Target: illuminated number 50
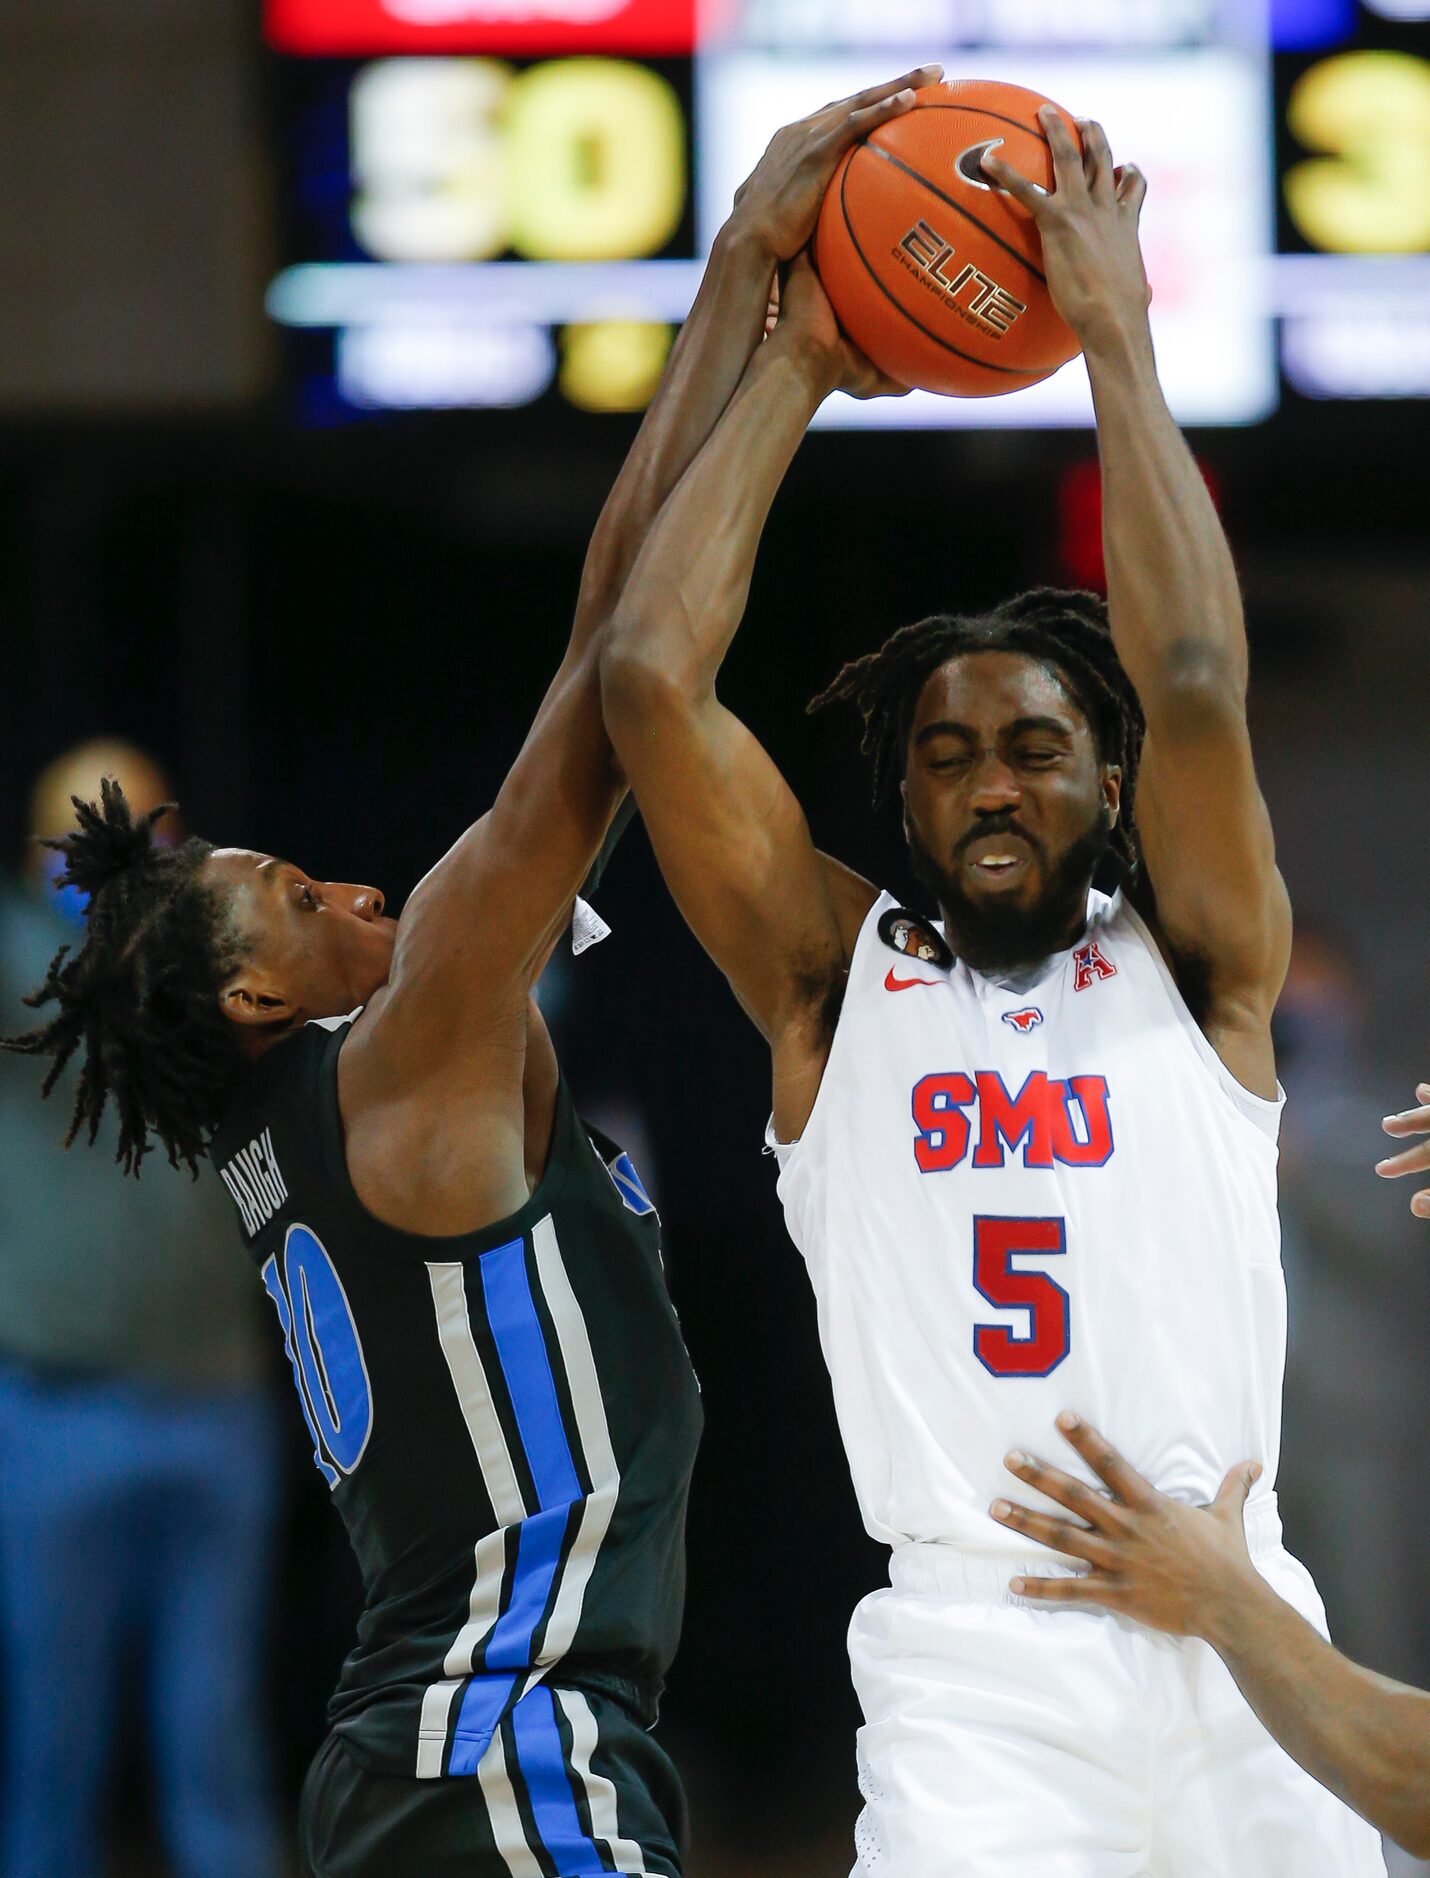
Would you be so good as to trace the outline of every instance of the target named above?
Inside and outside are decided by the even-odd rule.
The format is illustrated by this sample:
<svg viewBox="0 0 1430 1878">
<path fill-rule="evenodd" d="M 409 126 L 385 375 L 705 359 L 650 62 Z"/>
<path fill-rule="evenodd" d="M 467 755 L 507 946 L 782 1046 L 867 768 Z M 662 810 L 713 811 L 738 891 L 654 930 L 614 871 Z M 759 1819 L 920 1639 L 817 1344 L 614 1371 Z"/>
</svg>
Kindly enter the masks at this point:
<svg viewBox="0 0 1430 1878">
<path fill-rule="evenodd" d="M 372 1425 L 372 1396 L 363 1350 L 342 1283 L 325 1248 L 308 1227 L 295 1224 L 288 1229 L 281 1258 L 271 1256 L 262 1267 L 261 1278 L 278 1312 L 302 1410 L 313 1440 L 315 1462 L 331 1487 L 355 1469 L 366 1448 Z"/>
<path fill-rule="evenodd" d="M 355 235 L 367 252 L 383 260 L 438 262 L 486 259 L 510 247 L 528 258 L 559 260 L 629 259 L 652 254 L 669 240 L 681 219 L 686 187 L 683 125 L 679 102 L 664 78 L 640 65 L 618 60 L 572 59 L 543 63 L 515 76 L 505 64 L 487 59 L 407 58 L 370 63 L 354 81 L 350 101 Z"/>
</svg>

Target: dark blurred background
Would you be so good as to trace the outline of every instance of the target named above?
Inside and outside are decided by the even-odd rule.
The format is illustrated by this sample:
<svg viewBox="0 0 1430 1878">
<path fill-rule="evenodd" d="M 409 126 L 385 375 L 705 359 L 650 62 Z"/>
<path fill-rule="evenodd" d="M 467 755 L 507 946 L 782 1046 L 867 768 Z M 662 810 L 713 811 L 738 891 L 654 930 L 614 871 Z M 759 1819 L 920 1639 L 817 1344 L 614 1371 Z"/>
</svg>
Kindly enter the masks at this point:
<svg viewBox="0 0 1430 1878">
<path fill-rule="evenodd" d="M 867 79 L 929 56 L 1028 59 L 1048 91 L 1063 57 L 1090 111 L 1098 61 L 1127 65 L 1126 12 L 1112 0 L 1076 29 L 1037 6 L 913 6 L 899 47 L 885 7 L 734 4 L 709 17 L 698 57 L 689 9 L 631 0 L 602 24 L 513 27 L 483 5 L 384 10 L 378 0 L 275 0 L 268 25 L 237 0 L 0 0 L 0 627 L 4 848 L 19 879 L 32 778 L 65 747 L 120 733 L 167 768 L 195 831 L 290 856 L 316 875 L 378 883 L 394 904 L 492 798 L 561 650 L 590 529 L 632 434 L 710 231 L 699 216 L 702 87 L 719 88 L 722 60 L 768 58 L 802 110 L 800 58 L 838 44 Z M 1252 641 L 1254 734 L 1300 929 L 1280 1024 L 1286 1111 L 1283 1182 L 1292 1342 L 1281 1487 L 1289 1542 L 1318 1576 L 1338 1641 L 1384 1672 L 1428 1684 L 1425 1341 L 1430 1243 L 1402 1188 L 1375 1181 L 1381 1118 L 1430 1075 L 1426 806 L 1430 791 L 1423 433 L 1430 374 L 1430 65 L 1415 6 L 1280 5 L 1256 24 L 1214 4 L 1173 6 L 1147 58 L 1236 60 L 1262 110 L 1264 249 L 1217 290 L 1243 303 L 1269 374 L 1235 421 L 1190 432 L 1242 567 Z M 554 967 L 542 992 L 571 1082 L 590 1115 L 628 1142 L 662 1213 L 672 1285 L 704 1389 L 708 1428 L 691 1511 L 689 1615 L 663 1721 L 696 1806 L 694 1875 L 844 1873 L 856 1804 L 844 1626 L 883 1566 L 858 1527 L 801 1264 L 785 1237 L 761 1143 L 768 1075 L 760 1042 L 672 911 L 637 828 L 606 877 L 610 944 Z M 841 661 L 923 612 L 979 607 L 1025 585 L 1100 579 L 1092 436 L 1063 416 L 1044 427 L 821 431 L 809 440 L 777 504 L 724 692 L 784 765 L 824 847 L 907 893 L 896 827 L 872 811 L 854 723 L 802 709 Z M 657 74 L 651 148 L 677 175 L 643 228 L 588 249 L 473 228 L 486 197 L 472 149 L 444 182 L 411 120 L 447 108 L 424 93 L 392 137 L 399 228 L 360 242 L 351 97 L 371 54 L 505 60 L 500 89 L 560 55 L 598 54 Z M 275 1334 L 267 1369 L 285 1421 L 262 1696 L 284 1830 L 357 1609 L 356 1576 L 291 1404 Z M 165 1872 L 143 1729 L 122 1727 L 111 1760 L 113 1858 L 130 1874 Z M 293 292 L 338 294 L 348 323 L 284 325 L 263 311 L 275 275 Z M 1291 213 L 1308 150 L 1345 169 L 1322 205 Z M 1355 135 L 1315 96 L 1329 69 L 1361 110 Z M 579 269 L 640 257 L 585 307 Z M 1216 380 L 1227 333 L 1207 330 L 1204 373 Z M 455 235 L 439 226 L 456 193 L 472 212 Z"/>
</svg>

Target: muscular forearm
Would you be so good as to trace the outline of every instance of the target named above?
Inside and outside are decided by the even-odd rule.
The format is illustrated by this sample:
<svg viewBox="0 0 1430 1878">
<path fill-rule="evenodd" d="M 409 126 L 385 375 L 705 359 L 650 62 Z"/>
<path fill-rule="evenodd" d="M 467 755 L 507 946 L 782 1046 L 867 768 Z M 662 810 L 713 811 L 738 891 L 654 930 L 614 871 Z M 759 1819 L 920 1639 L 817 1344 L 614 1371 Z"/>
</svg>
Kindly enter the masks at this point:
<svg viewBox="0 0 1430 1878">
<path fill-rule="evenodd" d="M 1419 1856 L 1430 1856 L 1430 1695 L 1393 1682 L 1348 1661 L 1259 1578 L 1256 1583 L 1218 1601 L 1204 1629 L 1207 1639 L 1222 1657 L 1251 1706 L 1275 1738 L 1300 1765 L 1398 1843 Z"/>
<path fill-rule="evenodd" d="M 1228 543 L 1198 468 L 1168 409 L 1157 379 L 1150 332 L 1143 317 L 1120 320 L 1087 344 L 1086 355 L 1096 411 L 1103 484 L 1104 545 L 1111 621 L 1119 653 L 1151 719 L 1163 694 L 1209 685 L 1239 699 L 1246 680 L 1246 643 L 1239 587 Z"/>
<path fill-rule="evenodd" d="M 607 638 L 605 660 L 608 676 L 641 666 L 693 698 L 708 695 L 743 612 L 758 545 L 773 499 L 813 414 L 833 385 L 828 362 L 778 333 L 758 351 L 724 417 L 666 503 L 639 556 Z"/>
<path fill-rule="evenodd" d="M 739 383 L 762 332 L 775 264 L 755 234 L 735 217 L 720 231 L 694 304 L 676 340 L 656 394 L 599 519 L 585 565 L 573 639 L 576 648 L 608 620 L 644 538 L 665 500 L 717 423 Z"/>
</svg>

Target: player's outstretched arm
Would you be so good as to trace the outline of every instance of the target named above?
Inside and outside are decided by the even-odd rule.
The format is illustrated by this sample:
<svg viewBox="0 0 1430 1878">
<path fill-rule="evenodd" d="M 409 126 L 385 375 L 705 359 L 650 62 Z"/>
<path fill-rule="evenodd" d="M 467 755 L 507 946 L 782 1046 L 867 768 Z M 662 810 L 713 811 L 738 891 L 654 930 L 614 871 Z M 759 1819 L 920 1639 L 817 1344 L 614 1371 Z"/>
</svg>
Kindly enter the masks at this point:
<svg viewBox="0 0 1430 1878">
<path fill-rule="evenodd" d="M 654 517 L 719 420 L 761 340 L 775 272 L 808 238 L 828 176 L 846 147 L 864 131 L 910 107 L 914 89 L 938 76 L 939 68 L 927 66 L 867 90 L 780 132 L 746 185 L 717 241 L 697 298 L 672 351 L 659 388 L 597 525 L 587 558 L 569 647 L 495 804 L 420 885 L 405 912 L 394 966 L 393 991 L 420 1008 L 423 1054 L 454 1041 L 453 1016 L 459 1008 L 501 1006 L 533 980 L 569 912 L 572 898 L 596 854 L 625 787 L 601 715 L 598 664 L 601 636 Z M 434 996 L 413 998 L 414 981 Z"/>
<path fill-rule="evenodd" d="M 913 91 L 939 80 L 943 67 L 929 64 L 834 103 L 778 131 L 754 171 L 738 191 L 732 213 L 718 233 L 697 300 L 676 341 L 658 391 L 595 532 L 584 571 L 575 637 L 610 616 L 653 518 L 726 407 L 763 332 L 777 267 L 792 260 L 809 239 L 828 181 L 842 154 L 858 137 L 910 108 Z"/>
<path fill-rule="evenodd" d="M 1160 928 L 1174 959 L 1197 960 L 1210 988 L 1209 1034 L 1233 1073 L 1263 1096 L 1276 1092 L 1268 1020 L 1285 975 L 1290 943 L 1290 906 L 1275 864 L 1271 824 L 1255 776 L 1245 711 L 1248 659 L 1241 598 L 1231 553 L 1211 499 L 1159 387 L 1147 314 L 1148 293 L 1137 234 L 1146 182 L 1135 168 L 1115 169 L 1101 126 L 1081 123 L 1082 151 L 1056 111 L 1039 113 L 1054 157 L 1055 190 L 1045 195 L 996 158 L 985 158 L 986 172 L 1023 205 L 1038 223 L 1052 298 L 1082 343 L 1095 401 L 1104 493 L 1104 538 L 1111 626 L 1118 652 L 1140 696 L 1147 726 L 1137 788 L 1137 821 Z"/>
<path fill-rule="evenodd" d="M 1382 1125 L 1386 1133 L 1399 1139 L 1420 1135 L 1430 1136 L 1430 1083 L 1422 1083 L 1416 1087 L 1416 1096 L 1421 1106 L 1384 1118 Z M 1430 1140 L 1425 1140 L 1377 1163 L 1376 1172 L 1386 1178 L 1399 1178 L 1406 1175 L 1430 1172 Z M 1430 1186 L 1416 1192 L 1410 1200 L 1411 1211 L 1419 1217 L 1430 1219 Z"/>
<path fill-rule="evenodd" d="M 1158 1493 L 1094 1428 L 1068 1412 L 1057 1419 L 1065 1438 L 1106 1486 L 1106 1495 L 1029 1455 L 1009 1454 L 1006 1464 L 1018 1478 L 1068 1509 L 1069 1520 L 997 1500 L 990 1511 L 999 1522 L 1088 1565 L 1081 1577 L 1013 1579 L 1014 1594 L 1048 1605 L 1102 1607 L 1172 1634 L 1200 1637 L 1216 1649 L 1265 1727 L 1305 1770 L 1411 1853 L 1430 1857 L 1430 1696 L 1364 1669 L 1340 1654 L 1262 1579 L 1249 1558 L 1241 1512 L 1260 1465 L 1243 1462 L 1230 1471 L 1211 1507 L 1190 1507 Z"/>
<path fill-rule="evenodd" d="M 780 324 L 755 357 L 728 411 L 666 504 L 639 557 L 608 634 L 602 669 L 607 722 L 666 878 L 681 910 L 773 1048 L 776 1128 L 785 1140 L 801 1133 L 817 1090 L 829 1038 L 828 1014 L 846 968 L 849 940 L 839 893 L 813 845 L 800 805 L 753 734 L 719 702 L 714 689 L 719 668 L 744 612 L 756 551 L 776 492 L 818 405 L 838 385 L 875 390 L 869 368 L 847 350 L 807 257 L 801 255 L 784 278 Z"/>
</svg>

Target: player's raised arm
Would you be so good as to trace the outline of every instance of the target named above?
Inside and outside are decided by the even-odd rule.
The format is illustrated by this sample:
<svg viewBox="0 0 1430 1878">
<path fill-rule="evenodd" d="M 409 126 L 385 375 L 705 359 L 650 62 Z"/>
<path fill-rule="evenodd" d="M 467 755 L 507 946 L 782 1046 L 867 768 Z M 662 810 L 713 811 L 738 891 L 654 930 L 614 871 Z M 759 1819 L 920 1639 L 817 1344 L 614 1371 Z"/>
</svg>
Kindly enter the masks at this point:
<svg viewBox="0 0 1430 1878">
<path fill-rule="evenodd" d="M 1132 166 L 1116 171 L 1100 125 L 1082 124 L 1082 152 L 1055 110 L 1039 113 L 1054 159 L 1056 189 L 1045 195 L 996 158 L 985 158 L 985 169 L 1037 220 L 1053 300 L 1082 343 L 1094 395 L 1104 490 L 1104 537 L 1111 627 L 1119 655 L 1139 694 L 1147 724 L 1137 792 L 1137 820 L 1160 931 L 1174 963 L 1194 965 L 1210 993 L 1203 1021 L 1229 1069 L 1261 1095 L 1276 1092 L 1268 1019 L 1285 974 L 1290 938 L 1289 905 L 1275 862 L 1269 818 L 1255 776 L 1245 711 L 1248 659 L 1241 598 L 1230 550 L 1207 490 L 1158 385 L 1147 311 L 1148 295 L 1137 234 L 1146 183 Z"/>
<path fill-rule="evenodd" d="M 786 1140 L 801 1132 L 818 1087 L 850 941 L 845 903 L 813 845 L 801 808 L 759 741 L 715 696 L 718 670 L 743 614 L 756 552 L 776 492 L 817 407 L 841 382 L 854 391 L 885 390 L 843 342 L 813 269 L 802 255 L 784 278 L 780 324 L 756 356 L 727 412 L 665 506 L 641 553 L 613 622 L 602 664 L 607 722 L 668 882 L 683 914 L 773 1048 L 776 1128 Z"/>
<path fill-rule="evenodd" d="M 712 252 L 712 260 L 630 455 L 603 510 L 588 554 L 571 640 L 564 658 L 495 804 L 418 887 L 404 916 L 393 967 L 391 1008 L 412 1010 L 422 1052 L 456 1042 L 453 1017 L 474 1001 L 485 1012 L 530 985 L 568 913 L 572 899 L 595 857 L 624 788 L 602 718 L 597 665 L 600 636 L 654 517 L 724 410 L 762 334 L 775 270 L 807 239 L 829 173 L 848 144 L 867 128 L 909 107 L 914 89 L 938 75 L 938 68 L 922 68 L 835 104 L 780 132 L 744 189 Z"/>
<path fill-rule="evenodd" d="M 1243 1530 L 1242 1509 L 1258 1466 L 1244 1462 L 1231 1470 L 1211 1507 L 1189 1507 L 1156 1491 L 1101 1435 L 1080 1418 L 1066 1413 L 1058 1417 L 1061 1433 L 1108 1489 L 1105 1495 L 1029 1454 L 1009 1455 L 1007 1464 L 1020 1480 L 1062 1505 L 1074 1517 L 1065 1520 L 1000 1500 L 990 1510 L 1000 1523 L 1089 1565 L 1085 1576 L 1015 1579 L 1014 1593 L 1042 1604 L 1100 1606 L 1172 1634 L 1200 1637 L 1216 1649 L 1266 1728 L 1303 1768 L 1408 1851 L 1430 1857 L 1430 1696 L 1365 1669 L 1341 1655 L 1267 1583 L 1252 1563 Z"/>
</svg>

